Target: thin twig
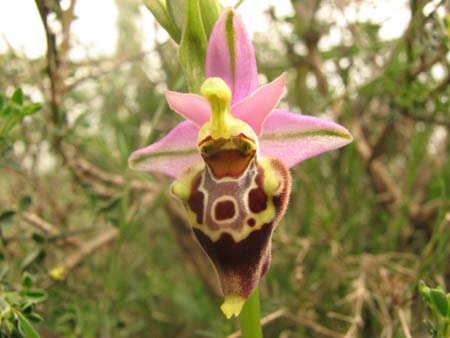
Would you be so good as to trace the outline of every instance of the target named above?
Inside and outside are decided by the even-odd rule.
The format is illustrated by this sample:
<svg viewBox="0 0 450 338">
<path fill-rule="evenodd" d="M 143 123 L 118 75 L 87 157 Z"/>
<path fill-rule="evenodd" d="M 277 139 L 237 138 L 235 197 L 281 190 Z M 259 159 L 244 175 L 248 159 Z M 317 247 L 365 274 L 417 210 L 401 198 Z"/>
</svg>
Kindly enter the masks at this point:
<svg viewBox="0 0 450 338">
<path fill-rule="evenodd" d="M 358 329 L 363 325 L 362 316 L 363 307 L 365 300 L 367 296 L 367 291 L 365 283 L 365 276 L 364 269 L 363 267 L 360 276 L 352 283 L 355 288 L 354 292 L 348 295 L 346 299 L 350 301 L 354 301 L 354 309 L 353 320 L 351 324 L 344 337 L 345 338 L 350 338 L 357 337 Z"/>
<path fill-rule="evenodd" d="M 341 338 L 343 337 L 341 333 L 339 333 L 321 325 L 314 321 L 308 318 L 297 315 L 289 314 L 291 313 L 286 313 L 285 316 L 289 319 L 293 321 L 301 324 L 324 336 L 332 338 Z"/>
<path fill-rule="evenodd" d="M 82 83 L 86 81 L 100 78 L 102 76 L 118 71 L 122 67 L 129 63 L 135 62 L 145 57 L 149 53 L 145 51 L 139 53 L 135 55 L 124 57 L 118 60 L 114 60 L 114 63 L 110 66 L 100 70 L 95 73 L 92 73 L 85 76 L 80 77 L 67 84 L 66 89 L 68 91 L 72 90 L 78 86 Z"/>
<path fill-rule="evenodd" d="M 119 234 L 117 228 L 111 226 L 105 230 L 101 233 L 92 239 L 80 245 L 76 252 L 67 257 L 62 263 L 58 265 L 49 272 L 51 278 L 56 281 L 60 281 L 65 279 L 70 271 L 71 271 L 83 262 L 86 258 L 90 256 L 97 250 L 117 238 Z"/>
<path fill-rule="evenodd" d="M 52 224 L 33 213 L 26 211 L 20 213 L 25 221 L 26 221 L 40 230 L 44 233 L 50 238 L 57 239 L 61 239 L 62 244 L 67 245 L 74 246 L 78 246 L 79 242 L 78 237 L 68 236 L 64 236 L 58 228 L 58 227 Z"/>
<path fill-rule="evenodd" d="M 285 310 L 281 309 L 278 310 L 269 314 L 261 319 L 261 326 L 264 326 L 273 321 L 281 317 L 286 315 Z M 228 336 L 226 337 L 228 338 L 237 338 L 241 337 L 241 331 L 237 331 L 232 334 Z"/>
<path fill-rule="evenodd" d="M 46 234 L 50 235 L 55 236 L 59 235 L 59 230 L 53 225 L 41 218 L 35 214 L 28 212 L 24 212 L 23 211 L 22 216 L 25 220 L 39 229 Z"/>
<path fill-rule="evenodd" d="M 382 202 L 388 211 L 392 212 L 394 207 L 401 199 L 401 194 L 400 190 L 388 171 L 386 167 L 381 160 L 377 158 L 373 159 L 372 157 L 373 152 L 371 147 L 364 137 L 361 123 L 358 117 L 355 116 L 352 131 L 356 141 L 356 146 L 359 154 L 366 164 L 370 175 L 369 176 L 376 192 L 383 198 Z"/>
<path fill-rule="evenodd" d="M 398 311 L 398 315 L 401 323 L 402 329 L 404 333 L 406 338 L 412 338 L 412 337 L 407 321 L 405 314 L 403 310 L 404 309 L 399 308 Z"/>
</svg>

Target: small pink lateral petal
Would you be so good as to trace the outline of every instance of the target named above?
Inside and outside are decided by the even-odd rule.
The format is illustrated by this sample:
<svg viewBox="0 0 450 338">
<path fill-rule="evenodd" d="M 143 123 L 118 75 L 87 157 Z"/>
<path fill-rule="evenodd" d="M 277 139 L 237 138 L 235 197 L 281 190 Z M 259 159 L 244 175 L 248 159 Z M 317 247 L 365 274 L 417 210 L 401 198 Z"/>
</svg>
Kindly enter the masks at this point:
<svg viewBox="0 0 450 338">
<path fill-rule="evenodd" d="M 210 106 L 207 100 L 201 96 L 193 94 L 187 93 L 182 93 L 166 90 L 164 93 L 170 108 L 200 127 L 209 120 L 211 113 Z"/>
<path fill-rule="evenodd" d="M 236 104 L 231 109 L 233 115 L 247 123 L 254 129 L 256 134 L 259 135 L 262 133 L 262 127 L 269 114 L 278 104 L 284 92 L 287 73 L 284 73 L 270 83 L 259 88 L 250 95 Z"/>
<path fill-rule="evenodd" d="M 223 79 L 230 88 L 233 94 L 231 103 L 234 104 L 250 94 L 258 87 L 258 78 L 256 61 L 253 46 L 244 24 L 240 16 L 231 8 L 226 8 L 222 12 L 213 29 L 208 44 L 206 59 L 206 78 L 213 77 L 219 77 Z"/>
<path fill-rule="evenodd" d="M 279 159 L 285 163 L 288 167 L 292 167 L 302 161 L 328 151 L 339 148 L 353 141 L 353 138 L 347 129 L 335 123 L 314 117 L 296 114 L 280 110 L 274 110 L 266 121 L 263 128 L 263 133 L 259 141 L 262 157 L 274 157 Z"/>
<path fill-rule="evenodd" d="M 184 121 L 179 124 L 160 140 L 144 148 L 134 151 L 129 158 L 129 167 L 132 169 L 150 172 L 158 172 L 176 178 L 188 167 L 201 160 L 201 158 L 197 150 L 196 143 L 199 129 L 195 124 L 189 121 Z"/>
</svg>

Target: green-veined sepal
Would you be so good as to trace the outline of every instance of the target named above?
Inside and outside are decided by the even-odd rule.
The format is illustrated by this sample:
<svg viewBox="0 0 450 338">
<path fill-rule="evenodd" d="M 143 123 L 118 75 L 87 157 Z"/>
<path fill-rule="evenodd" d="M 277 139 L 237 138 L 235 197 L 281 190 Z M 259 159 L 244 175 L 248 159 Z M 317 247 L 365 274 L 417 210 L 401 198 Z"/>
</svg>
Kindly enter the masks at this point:
<svg viewBox="0 0 450 338">
<path fill-rule="evenodd" d="M 190 121 L 184 121 L 179 124 L 168 134 L 163 138 L 147 147 L 134 151 L 129 158 L 129 164 L 130 168 L 138 170 L 156 173 L 161 173 L 176 178 L 180 176 L 188 167 L 196 163 L 201 162 L 201 158 L 196 147 L 196 141 L 198 134 L 198 127 Z"/>
</svg>

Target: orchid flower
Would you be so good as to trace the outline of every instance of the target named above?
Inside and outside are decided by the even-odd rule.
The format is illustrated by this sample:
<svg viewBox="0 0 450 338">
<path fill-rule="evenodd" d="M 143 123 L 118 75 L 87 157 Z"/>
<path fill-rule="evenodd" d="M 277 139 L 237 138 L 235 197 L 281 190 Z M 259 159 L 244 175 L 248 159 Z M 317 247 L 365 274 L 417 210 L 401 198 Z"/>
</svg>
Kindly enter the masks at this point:
<svg viewBox="0 0 450 338">
<path fill-rule="evenodd" d="M 216 270 L 225 299 L 221 308 L 228 318 L 239 314 L 244 303 L 269 267 L 271 255 L 271 236 L 286 208 L 290 191 L 290 175 L 288 169 L 307 159 L 327 151 L 341 147 L 352 141 L 352 136 L 343 126 L 317 118 L 275 109 L 285 90 L 286 72 L 270 83 L 259 87 L 256 63 L 253 47 L 240 16 L 232 8 L 226 8 L 221 14 L 212 31 L 207 47 L 205 72 L 206 79 L 201 88 L 201 95 L 175 92 L 167 90 L 165 94 L 169 106 L 188 120 L 176 125 L 167 135 L 157 142 L 132 153 L 129 160 L 130 168 L 167 175 L 177 179 L 172 186 L 172 191 L 183 203 L 197 240 L 211 260 Z"/>
</svg>

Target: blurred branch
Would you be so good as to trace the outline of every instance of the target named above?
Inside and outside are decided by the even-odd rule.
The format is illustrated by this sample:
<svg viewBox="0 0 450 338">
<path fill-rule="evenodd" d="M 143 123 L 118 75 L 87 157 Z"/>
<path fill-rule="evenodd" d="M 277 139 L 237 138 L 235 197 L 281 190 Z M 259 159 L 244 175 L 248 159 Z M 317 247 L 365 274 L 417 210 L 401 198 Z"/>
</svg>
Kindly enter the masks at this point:
<svg viewBox="0 0 450 338">
<path fill-rule="evenodd" d="M 371 86 L 384 77 L 397 59 L 404 46 L 409 44 L 424 20 L 423 9 L 427 2 L 426 0 L 417 0 L 411 8 L 411 18 L 406 29 L 390 51 L 386 60 L 381 67 L 374 67 L 379 71 L 370 79 L 353 89 L 349 88 L 341 95 L 328 100 L 320 110 L 321 111 L 331 108 L 336 118 L 342 117 L 342 102 L 347 99 L 353 110 L 353 125 L 352 132 L 355 137 L 357 150 L 367 169 L 372 187 L 377 194 L 383 207 L 391 214 L 397 210 L 402 197 L 402 191 L 399 185 L 394 179 L 380 155 L 387 140 L 394 131 L 393 124 L 387 124 L 382 130 L 376 142 L 372 145 L 366 136 L 363 118 L 366 105 L 363 103 L 362 90 Z M 294 40 L 286 38 L 278 31 L 287 51 L 288 58 L 293 66 L 298 68 L 300 64 L 309 68 L 316 78 L 318 90 L 325 99 L 329 96 L 329 87 L 328 80 L 323 71 L 318 45 L 321 35 L 314 22 L 315 14 L 319 8 L 320 1 L 312 1 L 299 2 L 292 0 L 291 2 L 301 29 L 297 29 L 297 35 L 304 41 L 307 48 L 307 56 L 299 55 L 295 52 Z M 421 73 L 428 70 L 439 61 L 446 62 L 446 48 L 442 45 L 434 54 L 427 55 L 420 59 L 420 64 L 413 67 L 407 68 L 409 81 L 413 81 Z M 418 116 L 413 115 L 409 110 L 403 108 L 402 113 L 410 118 L 421 121 L 446 126 L 450 126 L 450 121 L 444 117 L 440 119 L 436 117 Z M 416 203 L 410 213 L 419 217 L 434 215 L 436 209 L 432 210 L 425 206 L 423 211 Z M 445 78 L 433 88 L 425 97 L 431 97 L 448 86 L 450 82 L 449 73 Z M 273 7 L 269 12 L 271 19 L 277 23 L 277 19 Z M 344 15 L 344 9 L 338 6 Z M 357 33 L 352 30 L 355 39 Z"/>
<path fill-rule="evenodd" d="M 335 338 L 343 338 L 343 335 L 326 327 L 319 324 L 315 321 L 306 317 L 301 316 L 288 313 L 284 315 L 290 320 L 305 326 L 322 335 L 326 337 Z"/>
<path fill-rule="evenodd" d="M 444 79 L 437 83 L 431 90 L 427 92 L 425 96 L 428 97 L 432 97 L 441 92 L 442 90 L 450 88 L 448 87 L 450 84 L 450 67 L 447 63 L 447 74 Z"/>
<path fill-rule="evenodd" d="M 60 72 L 64 77 L 67 73 L 68 61 L 68 54 L 70 50 L 71 44 L 70 46 L 71 40 L 71 26 L 75 18 L 74 12 L 75 10 L 76 0 L 70 0 L 68 9 L 62 13 L 61 24 L 62 22 L 62 40 L 60 48 L 60 53 L 61 57 L 60 61 L 60 65 L 61 69 Z M 68 91 L 67 90 L 64 86 L 64 91 Z"/>
<path fill-rule="evenodd" d="M 58 265 L 49 272 L 51 278 L 56 281 L 60 281 L 64 280 L 71 271 L 78 266 L 87 258 L 92 255 L 95 251 L 108 244 L 119 236 L 119 231 L 114 227 L 111 226 L 99 234 L 95 237 L 87 241 L 82 243 L 77 249 L 77 251 L 67 257 L 62 263 Z"/>
<path fill-rule="evenodd" d="M 423 116 L 414 114 L 407 110 L 403 111 L 402 114 L 413 120 L 422 122 L 434 125 L 437 125 L 450 128 L 450 121 L 448 118 L 444 117 L 440 118 L 441 117 L 429 116 Z"/>
<path fill-rule="evenodd" d="M 148 53 L 147 51 L 143 51 L 136 54 L 128 56 L 124 56 L 118 59 L 114 59 L 111 65 L 105 66 L 105 68 L 89 74 L 85 76 L 80 77 L 74 80 L 66 85 L 66 91 L 70 91 L 72 90 L 81 84 L 86 81 L 93 80 L 97 79 L 107 74 L 115 72 L 125 65 L 139 60 L 145 57 Z M 87 64 L 85 66 L 89 67 L 91 65 Z"/>
<path fill-rule="evenodd" d="M 368 169 L 373 187 L 382 199 L 382 204 L 392 212 L 393 205 L 399 201 L 401 196 L 400 191 L 382 161 L 373 157 L 376 153 L 364 136 L 362 122 L 356 117 L 354 120 L 354 126 L 352 132 L 355 137 L 358 152 L 364 161 Z M 315 27 L 310 25 L 303 32 L 302 37 L 305 41 L 308 51 L 305 64 L 312 70 L 317 80 L 320 93 L 325 97 L 329 96 L 328 81 L 322 71 L 323 67 L 321 63 L 318 47 L 320 36 Z M 412 34 L 415 23 L 411 20 L 409 25 L 404 34 L 391 53 L 389 58 L 379 74 L 358 89 L 362 89 L 365 86 L 378 80 L 385 72 L 397 55 L 400 50 L 404 40 Z M 290 40 L 283 38 L 291 62 L 297 60 L 304 62 L 305 60 L 297 58 L 293 44 Z M 340 96 L 338 101 L 331 100 L 327 104 L 334 110 L 336 118 L 341 115 L 340 109 L 337 102 L 349 96 L 348 91 L 344 95 Z M 305 5 L 300 5 L 292 0 L 292 6 L 301 22 L 302 14 L 301 10 Z M 310 10 L 311 14 L 311 18 L 315 18 L 314 13 L 318 10 L 319 0 Z M 270 13 L 273 20 L 276 20 L 275 13 L 272 9 Z M 355 102 L 354 106 L 358 107 L 358 111 L 363 109 Z M 418 18 L 413 19 L 418 21 Z"/>
<path fill-rule="evenodd" d="M 45 32 L 47 44 L 47 66 L 46 70 L 50 80 L 50 87 L 51 93 L 50 98 L 52 115 L 54 123 L 58 121 L 59 109 L 61 102 L 61 77 L 58 71 L 58 68 L 60 63 L 58 51 L 56 44 L 56 36 L 50 29 L 48 21 L 48 17 L 51 11 L 46 0 L 35 0 Z"/>
<path fill-rule="evenodd" d="M 83 158 L 81 154 L 70 151 L 68 147 L 63 146 L 62 132 L 65 122 L 65 116 L 61 115 L 63 97 L 65 93 L 84 81 L 97 77 L 116 70 L 125 63 L 130 61 L 134 61 L 147 55 L 147 52 L 141 52 L 135 55 L 114 61 L 113 65 L 108 69 L 101 70 L 100 72 L 82 77 L 67 85 L 66 86 L 65 79 L 67 75 L 68 67 L 71 35 L 70 33 L 71 25 L 75 18 L 74 13 L 76 0 L 71 0 L 67 10 L 62 11 L 58 4 L 58 12 L 62 27 L 62 40 L 59 47 L 56 42 L 57 38 L 55 33 L 51 29 L 49 22 L 49 16 L 52 12 L 47 0 L 35 0 L 37 5 L 46 34 L 47 44 L 47 71 L 50 81 L 50 100 L 51 104 L 52 118 L 54 125 L 54 147 L 72 172 L 78 179 L 86 181 L 87 180 L 98 195 L 109 198 L 114 196 L 118 193 L 110 187 L 121 188 L 128 184 L 135 190 L 139 190 L 154 191 L 158 190 L 157 185 L 138 180 L 127 181 L 124 177 L 107 172 L 97 167 Z"/>
<path fill-rule="evenodd" d="M 65 78 L 67 71 L 68 59 L 68 55 L 70 48 L 70 31 L 71 25 L 74 19 L 74 11 L 76 0 L 70 0 L 69 7 L 65 12 L 58 7 L 62 16 L 60 20 L 62 27 L 62 41 L 59 47 L 57 44 L 57 37 L 50 27 L 49 21 L 49 17 L 52 11 L 48 1 L 44 0 L 35 0 L 45 32 L 47 44 L 47 71 L 50 81 L 50 97 L 52 117 L 53 123 L 57 129 L 65 122 L 65 118 L 61 111 L 62 99 L 66 90 L 65 83 Z M 60 137 L 55 135 L 55 144 L 58 149 L 60 142 Z"/>
<path fill-rule="evenodd" d="M 2 31 L 0 34 L 0 35 L 5 44 L 6 45 L 8 54 L 16 55 L 16 52 L 14 48 L 7 37 Z"/>
<path fill-rule="evenodd" d="M 411 287 L 416 288 L 419 282 L 419 280 L 423 278 L 423 274 L 430 269 L 433 264 L 437 264 L 435 257 L 435 251 L 439 250 L 443 250 L 448 247 L 448 243 L 450 239 L 450 212 L 447 211 L 442 220 L 438 225 L 434 227 L 432 236 L 420 254 L 420 258 L 417 263 L 415 279 L 411 284 Z M 442 257 L 447 258 L 448 253 Z"/>
<path fill-rule="evenodd" d="M 76 167 L 80 170 L 80 173 L 90 178 L 96 179 L 105 184 L 117 187 L 122 187 L 128 182 L 122 176 L 107 172 L 92 164 L 92 163 L 81 157 L 77 157 L 77 159 L 70 164 Z M 131 182 L 132 189 L 153 191 L 157 190 L 158 185 L 149 182 L 139 181 L 135 180 Z"/>
<path fill-rule="evenodd" d="M 74 236 L 66 236 L 54 225 L 48 222 L 37 215 L 30 212 L 25 211 L 21 213 L 24 220 L 37 228 L 47 235 L 49 239 L 58 239 L 57 246 L 59 242 L 64 245 L 77 246 L 79 245 L 79 239 Z"/>
<path fill-rule="evenodd" d="M 114 240 L 119 234 L 117 228 L 111 226 L 92 239 L 85 242 L 80 241 L 78 238 L 72 237 L 65 239 L 69 244 L 77 246 L 76 252 L 67 257 L 65 261 L 50 271 L 50 276 L 55 280 L 63 280 L 69 272 L 82 263 L 82 261 L 94 253 L 96 250 Z M 48 235 L 55 237 L 60 236 L 61 232 L 53 225 L 34 214 L 29 212 L 23 212 L 22 215 L 24 219 L 38 228 Z"/>
<path fill-rule="evenodd" d="M 398 309 L 398 316 L 401 323 L 401 326 L 406 338 L 412 338 L 412 337 L 407 321 L 406 316 L 403 310 L 404 309 Z"/>
<path fill-rule="evenodd" d="M 414 0 L 415 5 L 412 9 L 411 18 L 408 25 L 403 34 L 397 41 L 396 45 L 394 47 L 391 51 L 386 61 L 381 68 L 380 72 L 362 86 L 358 87 L 361 89 L 367 86 L 369 86 L 376 82 L 383 77 L 394 62 L 403 48 L 405 44 L 408 45 L 416 31 L 420 26 L 421 22 L 423 19 L 423 7 L 427 4 L 428 0 Z"/>
<path fill-rule="evenodd" d="M 363 325 L 363 321 L 362 317 L 363 311 L 363 306 L 368 294 L 365 284 L 365 280 L 364 269 L 361 269 L 360 275 L 357 279 L 353 281 L 352 286 L 354 287 L 354 291 L 346 297 L 346 300 L 353 302 L 353 306 L 354 310 L 353 319 L 350 327 L 345 334 L 344 338 L 350 338 L 357 337 L 359 328 Z"/>
<path fill-rule="evenodd" d="M 98 183 L 107 187 L 122 188 L 127 184 L 134 190 L 141 191 L 156 192 L 160 190 L 161 185 L 159 184 L 136 179 L 129 180 L 120 175 L 105 171 L 87 160 L 83 156 L 74 146 L 68 146 L 64 148 L 67 160 L 67 165 L 78 178 L 83 180 L 87 180 L 91 182 L 96 181 Z M 114 194 L 111 190 L 107 195 Z M 105 193 L 108 190 L 104 190 Z"/>
<path fill-rule="evenodd" d="M 362 128 L 362 124 L 359 117 L 361 115 L 357 113 L 358 114 L 354 114 L 352 132 L 355 138 L 358 152 L 364 161 L 369 172 L 372 185 L 381 198 L 382 203 L 390 213 L 401 198 L 401 193 L 399 189 L 381 159 L 373 158 L 373 149 L 365 138 Z M 355 109 L 358 111 L 361 109 L 355 105 Z"/>
<path fill-rule="evenodd" d="M 55 236 L 59 235 L 59 231 L 55 226 L 44 220 L 35 214 L 26 211 L 22 213 L 22 215 L 25 220 L 39 229 L 43 232 L 48 235 Z"/>
<path fill-rule="evenodd" d="M 411 78 L 415 78 L 421 73 L 428 70 L 435 64 L 440 61 L 446 62 L 445 61 L 445 56 L 446 52 L 444 48 L 439 48 L 439 50 L 430 55 L 426 55 L 422 58 L 420 58 L 420 64 L 415 67 L 410 69 L 410 73 L 409 73 Z"/>
</svg>

